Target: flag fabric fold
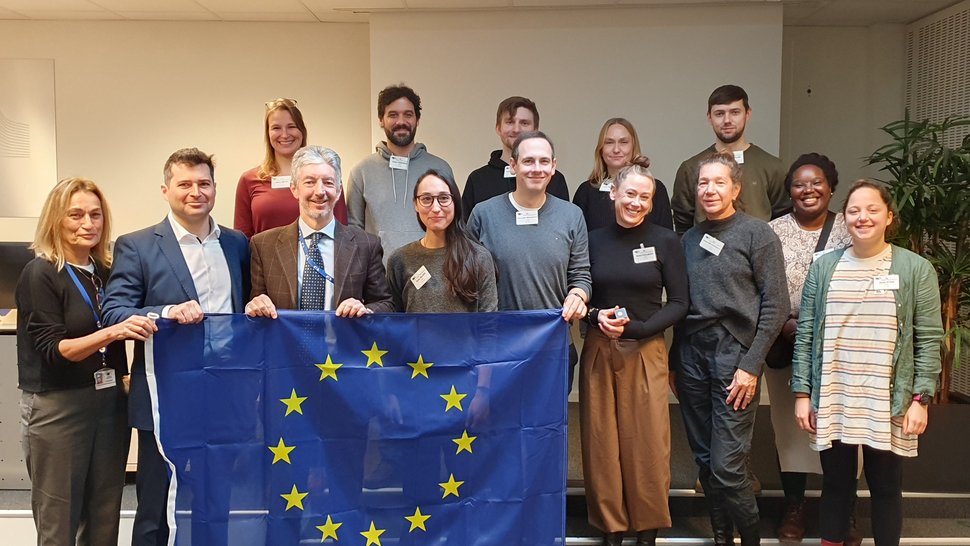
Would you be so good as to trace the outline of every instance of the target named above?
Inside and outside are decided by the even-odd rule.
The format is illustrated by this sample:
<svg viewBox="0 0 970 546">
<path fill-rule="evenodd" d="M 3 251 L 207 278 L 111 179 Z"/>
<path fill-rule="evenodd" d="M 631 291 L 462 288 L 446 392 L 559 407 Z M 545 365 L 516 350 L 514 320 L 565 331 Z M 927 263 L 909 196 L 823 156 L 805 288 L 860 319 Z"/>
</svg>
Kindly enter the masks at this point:
<svg viewBox="0 0 970 546">
<path fill-rule="evenodd" d="M 556 311 L 461 314 L 383 314 L 343 320 L 330 313 L 281 312 L 278 320 L 253 319 L 240 315 L 211 315 L 198 325 L 179 325 L 164 320 L 147 346 L 149 383 L 153 400 L 157 439 L 173 476 L 169 520 L 176 528 L 172 541 L 176 545 L 285 545 L 329 543 L 368 546 L 427 544 L 537 546 L 565 543 L 566 403 L 568 328 Z"/>
</svg>

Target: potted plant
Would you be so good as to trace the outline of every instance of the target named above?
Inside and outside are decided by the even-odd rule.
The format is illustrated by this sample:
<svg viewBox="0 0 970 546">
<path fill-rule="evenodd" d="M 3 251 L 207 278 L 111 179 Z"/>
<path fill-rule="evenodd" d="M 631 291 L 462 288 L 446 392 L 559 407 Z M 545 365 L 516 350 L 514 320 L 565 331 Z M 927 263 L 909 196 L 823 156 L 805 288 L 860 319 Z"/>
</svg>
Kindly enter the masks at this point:
<svg viewBox="0 0 970 546">
<path fill-rule="evenodd" d="M 881 165 L 880 170 L 888 173 L 892 178 L 881 181 L 887 184 L 898 208 L 896 220 L 898 227 L 893 241 L 925 257 L 933 263 L 939 275 L 944 329 L 943 361 L 938 401 L 946 403 L 949 399 L 952 371 L 959 364 L 963 351 L 970 349 L 970 117 L 947 118 L 941 122 L 910 120 L 908 110 L 904 119 L 884 126 L 881 130 L 890 136 L 891 142 L 877 149 L 868 159 L 868 165 Z"/>
</svg>

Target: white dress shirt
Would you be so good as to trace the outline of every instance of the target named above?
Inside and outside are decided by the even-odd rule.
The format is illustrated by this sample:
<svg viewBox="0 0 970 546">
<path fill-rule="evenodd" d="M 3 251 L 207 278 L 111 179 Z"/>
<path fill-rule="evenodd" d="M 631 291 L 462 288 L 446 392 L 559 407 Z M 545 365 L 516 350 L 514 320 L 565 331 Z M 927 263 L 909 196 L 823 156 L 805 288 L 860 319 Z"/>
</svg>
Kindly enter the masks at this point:
<svg viewBox="0 0 970 546">
<path fill-rule="evenodd" d="M 210 230 L 204 239 L 200 239 L 180 225 L 170 211 L 168 217 L 186 264 L 191 274 L 196 291 L 199 297 L 199 303 L 204 313 L 232 313 L 231 279 L 228 264 L 219 240 L 221 230 L 215 222 L 209 217 Z M 163 316 L 167 316 L 170 307 L 163 309 Z"/>
</svg>

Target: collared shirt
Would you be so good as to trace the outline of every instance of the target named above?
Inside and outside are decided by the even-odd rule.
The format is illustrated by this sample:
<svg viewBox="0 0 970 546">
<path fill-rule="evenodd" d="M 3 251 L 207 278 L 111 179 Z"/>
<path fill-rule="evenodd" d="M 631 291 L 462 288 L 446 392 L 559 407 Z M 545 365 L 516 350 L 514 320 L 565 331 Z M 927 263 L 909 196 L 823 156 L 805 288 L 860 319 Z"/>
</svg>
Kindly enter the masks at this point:
<svg viewBox="0 0 970 546">
<path fill-rule="evenodd" d="M 324 270 L 335 278 L 334 261 L 334 250 L 335 222 L 333 218 L 325 227 L 319 230 L 313 230 L 300 218 L 298 222 L 304 238 L 308 238 L 313 233 L 318 231 L 324 235 L 319 240 L 318 245 L 323 261 Z M 299 258 L 297 276 L 298 288 L 302 294 L 302 282 L 304 270 L 307 266 L 304 245 L 297 241 Z M 333 310 L 334 285 L 328 281 L 325 306 L 325 310 Z M 307 245 L 311 244 L 311 240 L 307 239 Z"/>
<path fill-rule="evenodd" d="M 201 240 L 178 223 L 171 211 L 168 217 L 186 264 L 191 274 L 196 291 L 199 297 L 199 303 L 204 313 L 232 313 L 231 280 L 228 264 L 219 240 L 220 227 L 209 217 L 210 232 Z M 165 308 L 163 316 L 168 312 L 169 308 Z"/>
</svg>

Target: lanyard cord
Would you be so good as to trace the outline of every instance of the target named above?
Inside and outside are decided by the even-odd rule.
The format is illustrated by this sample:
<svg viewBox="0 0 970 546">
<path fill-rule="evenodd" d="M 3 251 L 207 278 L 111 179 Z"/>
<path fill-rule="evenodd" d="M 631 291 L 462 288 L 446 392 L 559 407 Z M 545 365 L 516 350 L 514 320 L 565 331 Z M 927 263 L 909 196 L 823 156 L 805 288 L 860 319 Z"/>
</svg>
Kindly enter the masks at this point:
<svg viewBox="0 0 970 546">
<path fill-rule="evenodd" d="M 98 330 L 102 328 L 102 323 L 99 315 L 99 311 L 95 306 L 86 290 L 84 288 L 77 275 L 74 271 L 74 267 L 67 263 L 66 268 L 69 275 L 85 302 L 92 312 Z M 98 351 L 101 355 L 102 363 L 102 367 L 106 366 L 106 346 L 98 349 Z M 103 290 L 95 285 L 99 299 L 103 297 Z M 91 284 L 94 284 L 93 279 Z"/>
</svg>

